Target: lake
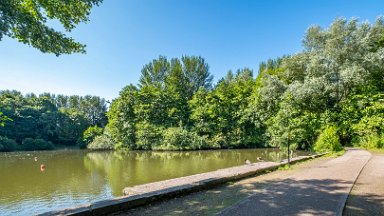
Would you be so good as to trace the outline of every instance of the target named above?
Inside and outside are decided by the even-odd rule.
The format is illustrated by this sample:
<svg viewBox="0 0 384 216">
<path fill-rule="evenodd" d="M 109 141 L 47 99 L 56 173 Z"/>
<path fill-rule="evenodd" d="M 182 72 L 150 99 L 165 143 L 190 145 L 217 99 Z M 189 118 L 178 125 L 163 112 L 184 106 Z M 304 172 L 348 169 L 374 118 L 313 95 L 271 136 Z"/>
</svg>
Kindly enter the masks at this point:
<svg viewBox="0 0 384 216">
<path fill-rule="evenodd" d="M 84 150 L 65 150 L 57 151 L 0 153 L 0 215 L 30 215 L 69 207 L 110 198 L 123 195 L 121 190 L 125 187 L 179 177 L 216 170 L 233 166 L 243 165 L 246 159 L 256 163 L 256 158 L 260 157 L 267 161 L 278 161 L 287 156 L 274 149 L 248 149 L 244 150 L 220 150 L 198 151 L 170 152 L 144 151 L 118 152 L 112 151 L 92 152 Z M 306 152 L 296 152 L 295 155 L 304 155 Z M 43 163 L 45 167 L 41 167 Z"/>
</svg>

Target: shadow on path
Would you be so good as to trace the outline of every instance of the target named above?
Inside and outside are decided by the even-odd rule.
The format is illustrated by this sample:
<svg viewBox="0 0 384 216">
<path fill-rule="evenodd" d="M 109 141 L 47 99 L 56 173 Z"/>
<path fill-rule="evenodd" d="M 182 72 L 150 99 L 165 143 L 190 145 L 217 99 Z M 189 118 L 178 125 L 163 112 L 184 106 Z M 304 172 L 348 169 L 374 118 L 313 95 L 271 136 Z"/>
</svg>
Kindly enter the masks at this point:
<svg viewBox="0 0 384 216">
<path fill-rule="evenodd" d="M 285 179 L 280 181 L 278 180 L 269 181 L 256 185 L 260 189 L 251 196 L 236 205 L 224 210 L 220 215 L 296 215 L 305 214 L 328 215 L 334 215 L 337 208 L 338 208 L 340 197 L 345 196 L 344 192 L 347 186 L 351 182 L 329 179 L 298 180 L 292 179 Z"/>
<path fill-rule="evenodd" d="M 348 198 L 347 204 L 348 204 L 345 209 L 343 215 L 346 216 L 358 215 L 361 216 L 365 215 L 384 216 L 384 207 L 382 203 L 384 203 L 384 197 L 380 195 L 374 194 L 355 195 L 351 194 Z M 383 180 L 383 185 L 384 183 L 384 178 Z"/>
<path fill-rule="evenodd" d="M 337 208 L 338 202 L 341 196 L 346 195 L 340 191 L 345 191 L 345 185 L 351 182 L 338 181 L 329 179 L 317 180 L 303 180 L 287 179 L 281 180 L 277 179 L 263 182 L 256 182 L 238 185 L 229 185 L 212 189 L 207 191 L 203 191 L 189 196 L 177 198 L 164 202 L 153 203 L 149 206 L 137 208 L 123 213 L 113 215 L 212 215 L 218 213 L 221 215 L 294 215 L 305 214 L 328 215 L 335 215 L 334 209 Z M 234 205 L 239 199 L 242 200 L 238 204 L 226 209 L 222 211 L 226 206 Z"/>
</svg>

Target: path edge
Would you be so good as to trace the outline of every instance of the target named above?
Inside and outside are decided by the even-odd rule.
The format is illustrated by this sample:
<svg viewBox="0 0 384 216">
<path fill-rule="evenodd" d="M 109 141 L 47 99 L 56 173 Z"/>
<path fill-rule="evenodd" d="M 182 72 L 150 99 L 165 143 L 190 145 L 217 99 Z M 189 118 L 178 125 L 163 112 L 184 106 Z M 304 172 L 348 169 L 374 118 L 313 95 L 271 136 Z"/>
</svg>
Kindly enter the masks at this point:
<svg viewBox="0 0 384 216">
<path fill-rule="evenodd" d="M 337 211 L 335 215 L 338 216 L 342 216 L 346 205 L 347 200 L 352 190 L 355 185 L 357 180 L 359 177 L 361 173 L 369 162 L 371 161 L 372 157 L 372 153 L 368 151 L 370 153 L 370 157 L 362 167 L 358 173 L 358 174 L 353 182 L 352 186 L 350 188 L 346 194 L 342 196 L 342 201 L 339 205 Z"/>
</svg>

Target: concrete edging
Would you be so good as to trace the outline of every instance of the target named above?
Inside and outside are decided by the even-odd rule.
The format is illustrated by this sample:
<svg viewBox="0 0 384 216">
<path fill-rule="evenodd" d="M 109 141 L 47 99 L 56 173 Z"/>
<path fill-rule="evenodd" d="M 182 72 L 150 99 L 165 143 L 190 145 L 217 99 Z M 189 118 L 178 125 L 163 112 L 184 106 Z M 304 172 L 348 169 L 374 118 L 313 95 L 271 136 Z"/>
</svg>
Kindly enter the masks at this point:
<svg viewBox="0 0 384 216">
<path fill-rule="evenodd" d="M 123 192 L 126 196 L 119 197 L 78 206 L 61 210 L 46 212 L 38 215 L 42 216 L 53 215 L 74 215 L 85 216 L 104 215 L 110 213 L 122 211 L 147 204 L 155 201 L 162 200 L 203 190 L 210 187 L 253 176 L 277 169 L 288 164 L 287 160 L 279 163 L 273 162 L 263 162 L 222 169 L 215 171 L 188 176 L 157 182 L 126 188 L 124 188 Z M 291 159 L 291 164 L 316 158 L 325 155 L 326 153 L 309 156 L 300 156 Z"/>
<path fill-rule="evenodd" d="M 346 205 L 346 203 L 351 192 L 356 183 L 356 182 L 359 177 L 361 173 L 372 158 L 372 154 L 370 153 L 371 155 L 369 159 L 360 170 L 357 175 L 352 185 L 349 189 L 347 194 L 346 194 L 342 197 L 342 201 L 338 207 L 338 208 L 335 215 L 338 216 L 342 216 Z"/>
</svg>

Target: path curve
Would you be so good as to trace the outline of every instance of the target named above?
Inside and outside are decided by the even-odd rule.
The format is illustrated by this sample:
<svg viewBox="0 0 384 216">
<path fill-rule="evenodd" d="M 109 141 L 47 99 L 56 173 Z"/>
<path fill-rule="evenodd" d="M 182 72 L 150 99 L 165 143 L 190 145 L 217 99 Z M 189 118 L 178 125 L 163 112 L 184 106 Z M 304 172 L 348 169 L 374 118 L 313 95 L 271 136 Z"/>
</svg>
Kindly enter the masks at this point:
<svg viewBox="0 0 384 216">
<path fill-rule="evenodd" d="M 380 154 L 373 154 L 372 158 L 369 161 L 365 166 L 352 189 L 347 201 L 343 214 L 345 216 L 360 215 L 358 216 L 369 215 L 384 215 L 384 155 Z"/>
<path fill-rule="evenodd" d="M 244 200 L 222 211 L 218 215 L 228 216 L 237 215 L 335 215 L 341 215 L 347 198 L 359 174 L 371 157 L 371 155 L 368 151 L 357 149 L 349 149 L 344 155 L 326 162 L 318 164 L 313 167 L 309 170 L 301 171 L 294 173 L 288 178 L 272 180 L 268 182 L 261 192 L 255 193 Z"/>
</svg>

